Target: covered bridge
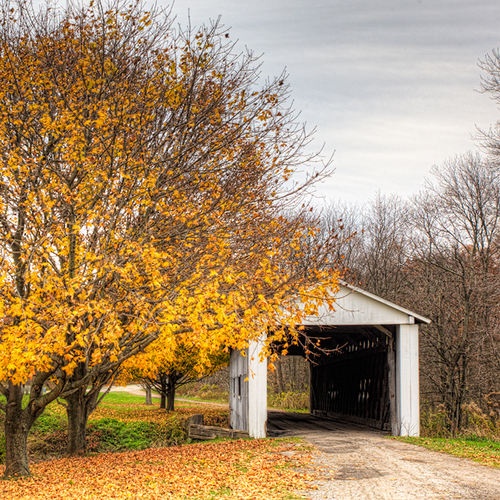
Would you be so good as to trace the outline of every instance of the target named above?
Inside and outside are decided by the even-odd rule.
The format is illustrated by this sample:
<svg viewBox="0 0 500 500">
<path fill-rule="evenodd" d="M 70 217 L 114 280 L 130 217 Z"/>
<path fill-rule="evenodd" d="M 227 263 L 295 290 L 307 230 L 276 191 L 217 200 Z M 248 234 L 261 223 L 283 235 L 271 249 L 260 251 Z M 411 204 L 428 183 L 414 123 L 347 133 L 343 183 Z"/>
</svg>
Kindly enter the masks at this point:
<svg viewBox="0 0 500 500">
<path fill-rule="evenodd" d="M 337 294 L 334 313 L 325 307 L 314 317 L 309 317 L 303 325 L 303 344 L 288 348 L 288 355 L 301 355 L 310 361 L 310 414 L 343 419 L 390 431 L 394 435 L 419 436 L 419 324 L 430 323 L 428 319 L 361 289 L 342 283 Z M 230 417 L 232 429 L 248 430 L 252 437 L 265 437 L 267 417 L 267 362 L 259 362 L 260 342 L 252 342 L 246 352 L 232 351 L 230 361 Z M 316 346 L 318 339 L 320 347 Z"/>
</svg>

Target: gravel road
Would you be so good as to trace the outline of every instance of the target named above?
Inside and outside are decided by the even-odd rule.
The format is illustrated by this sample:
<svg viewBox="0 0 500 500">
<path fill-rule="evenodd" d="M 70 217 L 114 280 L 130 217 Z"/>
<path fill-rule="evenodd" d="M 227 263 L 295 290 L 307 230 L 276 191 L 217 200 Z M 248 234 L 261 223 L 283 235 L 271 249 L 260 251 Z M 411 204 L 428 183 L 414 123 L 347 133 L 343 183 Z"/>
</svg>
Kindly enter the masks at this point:
<svg viewBox="0 0 500 500">
<path fill-rule="evenodd" d="M 317 483 L 319 489 L 308 493 L 311 500 L 327 499 L 344 500 L 431 500 L 454 499 L 477 500 L 500 500 L 500 469 L 484 466 L 471 461 L 432 451 L 386 438 L 379 432 L 357 427 L 310 417 L 306 415 L 298 416 L 283 412 L 269 412 L 269 425 L 276 435 L 301 435 L 318 449 L 314 463 L 324 467 L 325 480 Z"/>
</svg>

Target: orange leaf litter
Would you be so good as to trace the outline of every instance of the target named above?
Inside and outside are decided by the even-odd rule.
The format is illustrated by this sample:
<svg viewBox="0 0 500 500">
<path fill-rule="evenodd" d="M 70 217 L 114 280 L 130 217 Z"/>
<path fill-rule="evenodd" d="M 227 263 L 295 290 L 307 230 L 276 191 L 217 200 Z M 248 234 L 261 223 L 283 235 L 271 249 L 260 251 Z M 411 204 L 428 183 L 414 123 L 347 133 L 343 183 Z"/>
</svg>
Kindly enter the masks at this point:
<svg viewBox="0 0 500 500">
<path fill-rule="evenodd" d="M 274 444 L 267 440 L 241 440 L 216 443 L 206 443 L 165 448 L 153 448 L 141 451 L 103 454 L 84 457 L 59 459 L 31 465 L 32 478 L 0 481 L 0 496 L 1 500 L 65 499 L 103 499 L 146 499 L 150 500 L 226 498 L 239 499 L 282 499 L 291 491 L 310 488 L 306 482 L 312 478 L 294 468 L 311 463 L 311 455 L 292 444 Z"/>
</svg>

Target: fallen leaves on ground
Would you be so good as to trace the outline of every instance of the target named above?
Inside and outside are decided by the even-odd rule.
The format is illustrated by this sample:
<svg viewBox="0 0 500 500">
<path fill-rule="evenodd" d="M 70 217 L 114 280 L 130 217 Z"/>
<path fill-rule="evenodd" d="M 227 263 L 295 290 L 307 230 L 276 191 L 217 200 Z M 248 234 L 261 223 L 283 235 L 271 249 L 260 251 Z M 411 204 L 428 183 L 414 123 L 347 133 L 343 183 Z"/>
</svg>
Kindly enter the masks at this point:
<svg viewBox="0 0 500 500">
<path fill-rule="evenodd" d="M 103 405 L 97 408 L 91 417 L 91 420 L 96 420 L 104 418 L 115 418 L 119 420 L 128 422 L 133 421 L 147 421 L 157 423 L 161 423 L 175 415 L 182 419 L 186 419 L 191 416 L 197 414 L 203 414 L 205 425 L 229 427 L 229 411 L 227 408 L 213 407 L 206 405 L 178 406 L 174 412 L 168 412 L 157 407 L 153 407 L 144 405 L 139 405 L 131 409 L 131 404 L 123 405 L 117 405 L 115 404 L 111 406 Z"/>
<path fill-rule="evenodd" d="M 311 457 L 307 449 L 296 444 L 284 441 L 258 440 L 240 440 L 162 448 L 155 448 L 139 451 L 103 454 L 84 457 L 59 459 L 32 465 L 32 478 L 0 481 L 0 499 L 5 500 L 60 500 L 84 500 L 97 499 L 101 500 L 142 499 L 154 500 L 173 499 L 199 499 L 224 498 L 253 500 L 290 498 L 290 491 L 308 488 L 306 481 L 312 478 L 296 468 L 310 463 Z"/>
<path fill-rule="evenodd" d="M 113 418 L 124 422 L 143 421 L 157 423 L 162 423 L 174 416 L 184 419 L 196 414 L 202 414 L 204 417 L 204 424 L 214 426 L 229 427 L 229 409 L 225 407 L 217 406 L 189 404 L 185 406 L 177 405 L 175 411 L 169 412 L 156 406 L 142 404 L 122 403 L 117 403 L 107 404 L 104 401 L 91 415 L 89 420 L 93 421 L 105 418 Z M 61 415 L 65 415 L 66 411 L 62 406 L 54 405 L 50 408 L 51 413 Z"/>
</svg>

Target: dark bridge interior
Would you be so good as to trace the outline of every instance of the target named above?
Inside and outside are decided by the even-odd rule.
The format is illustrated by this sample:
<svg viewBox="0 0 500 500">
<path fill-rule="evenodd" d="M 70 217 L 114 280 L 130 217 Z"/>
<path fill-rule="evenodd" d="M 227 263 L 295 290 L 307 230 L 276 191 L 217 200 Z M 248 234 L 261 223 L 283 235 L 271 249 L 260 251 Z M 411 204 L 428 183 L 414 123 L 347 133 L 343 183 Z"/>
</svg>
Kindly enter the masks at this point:
<svg viewBox="0 0 500 500">
<path fill-rule="evenodd" d="M 325 416 L 366 425 L 380 429 L 390 429 L 390 393 L 395 393 L 395 388 L 390 389 L 389 376 L 390 366 L 394 364 L 394 347 L 395 327 L 391 325 L 385 326 L 346 326 L 324 327 L 306 327 L 300 336 L 298 345 L 293 345 L 288 348 L 288 355 L 299 355 L 305 357 L 310 363 L 310 413 L 317 416 Z"/>
</svg>

